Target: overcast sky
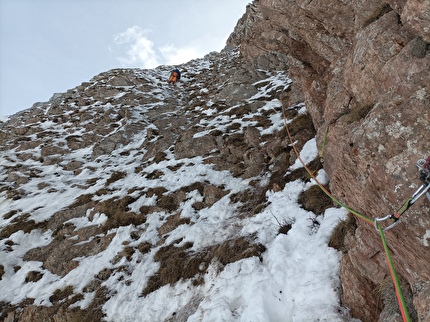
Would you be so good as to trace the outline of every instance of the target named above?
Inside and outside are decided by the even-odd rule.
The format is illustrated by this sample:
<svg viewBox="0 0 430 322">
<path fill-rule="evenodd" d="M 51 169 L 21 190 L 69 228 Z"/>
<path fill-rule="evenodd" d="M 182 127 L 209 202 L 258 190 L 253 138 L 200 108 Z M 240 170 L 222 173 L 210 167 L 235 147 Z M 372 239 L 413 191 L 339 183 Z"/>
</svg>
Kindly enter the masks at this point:
<svg viewBox="0 0 430 322">
<path fill-rule="evenodd" d="M 212 51 L 220 51 L 251 0 L 92 0 L 0 0 L 0 115 L 10 115 L 24 109 L 30 108 L 34 103 L 47 101 L 55 93 L 64 92 L 90 79 L 97 74 L 114 68 L 125 67 L 153 68 L 159 65 L 172 65 L 186 62 L 192 59 L 201 57 Z"/>
</svg>

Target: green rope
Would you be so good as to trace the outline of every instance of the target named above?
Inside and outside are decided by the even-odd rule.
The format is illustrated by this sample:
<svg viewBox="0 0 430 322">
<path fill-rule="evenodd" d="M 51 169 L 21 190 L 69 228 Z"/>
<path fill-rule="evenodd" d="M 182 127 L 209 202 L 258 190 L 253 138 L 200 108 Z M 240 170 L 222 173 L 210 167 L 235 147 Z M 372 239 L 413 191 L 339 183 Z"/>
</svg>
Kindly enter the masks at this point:
<svg viewBox="0 0 430 322">
<path fill-rule="evenodd" d="M 322 145 L 321 149 L 320 158 L 323 158 L 324 156 L 324 152 L 327 139 L 327 135 L 329 127 L 328 125 L 327 127 L 324 134 Z"/>
<path fill-rule="evenodd" d="M 364 221 L 372 225 L 375 224 L 373 220 L 363 215 L 351 208 L 346 205 L 332 195 L 316 178 L 309 170 L 308 172 L 318 185 L 329 198 L 337 204 L 350 212 Z M 307 167 L 307 166 L 305 168 L 309 169 Z"/>
<path fill-rule="evenodd" d="M 400 309 L 403 319 L 403 321 L 407 322 L 411 321 L 407 307 L 402 293 L 400 285 L 394 266 L 389 250 L 384 233 L 380 225 L 378 223 L 377 226 L 381 237 L 386 255 L 387 260 L 390 271 L 395 288 L 397 298 Z"/>
<path fill-rule="evenodd" d="M 396 293 L 396 295 L 404 322 L 411 322 L 408 310 L 405 303 L 403 295 L 401 290 L 399 281 L 394 267 L 386 240 L 382 229 L 378 223 L 377 227 L 380 233 L 386 255 L 388 264 L 394 285 Z M 370 219 L 356 211 L 352 209 L 337 199 L 318 181 L 316 177 L 306 164 L 302 159 L 299 152 L 296 147 L 293 140 L 286 121 L 285 111 L 282 109 L 283 112 L 284 122 L 287 132 L 293 148 L 298 158 L 308 173 L 315 181 L 318 185 L 329 198 L 339 205 L 366 222 L 374 226 L 374 221 Z M 323 154 L 326 142 L 326 137 L 328 130 L 328 126 L 325 132 L 323 141 L 322 154 Z"/>
<path fill-rule="evenodd" d="M 296 155 L 310 176 L 310 177 L 314 179 L 318 186 L 322 189 L 325 194 L 337 204 L 342 207 L 346 209 L 353 214 L 370 224 L 373 225 L 373 220 L 370 219 L 354 210 L 350 208 L 340 201 L 333 196 L 319 181 L 303 160 L 300 155 L 300 154 L 295 145 L 290 131 L 286 121 L 286 118 L 284 109 L 282 109 L 284 118 L 284 123 L 288 136 Z M 325 147 L 326 135 L 328 131 L 328 126 L 327 128 L 324 137 L 324 145 Z"/>
<path fill-rule="evenodd" d="M 368 223 L 372 225 L 374 224 L 373 220 L 363 215 L 351 208 L 346 205 L 336 198 L 318 181 L 315 176 L 305 164 L 305 170 L 309 173 L 309 174 L 315 181 L 317 184 L 329 198 L 337 204 L 350 212 Z"/>
</svg>

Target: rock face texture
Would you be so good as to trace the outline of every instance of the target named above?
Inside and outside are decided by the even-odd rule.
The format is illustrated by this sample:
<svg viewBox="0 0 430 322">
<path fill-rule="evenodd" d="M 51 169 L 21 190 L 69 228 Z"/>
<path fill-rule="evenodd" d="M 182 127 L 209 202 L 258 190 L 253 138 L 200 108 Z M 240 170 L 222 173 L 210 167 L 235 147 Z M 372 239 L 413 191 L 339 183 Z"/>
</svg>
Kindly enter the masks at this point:
<svg viewBox="0 0 430 322">
<path fill-rule="evenodd" d="M 229 321 L 237 320 L 241 313 L 238 306 L 249 307 L 237 288 L 253 289 L 249 276 L 254 269 L 257 277 L 269 275 L 275 286 L 267 288 L 267 297 L 257 282 L 254 293 L 266 301 L 268 296 L 280 303 L 278 307 L 268 306 L 278 316 L 286 316 L 298 305 L 285 288 L 289 285 L 272 278 L 287 267 L 262 258 L 273 248 L 277 258 L 289 262 L 291 255 L 278 256 L 276 250 L 289 238 L 294 239 L 294 232 L 299 224 L 291 216 L 300 217 L 300 234 L 311 237 L 322 234 L 308 252 L 312 256 L 315 248 L 322 247 L 333 259 L 336 268 L 340 255 L 326 244 L 332 229 L 346 212 L 334 208 L 329 199 L 309 189 L 298 197 L 283 191 L 286 184 L 302 187 L 316 187 L 302 167 L 286 172 L 296 159 L 285 130 L 281 99 L 293 105 L 286 112 L 299 149 L 312 142 L 312 168 L 316 171 L 322 168 L 315 147 L 315 130 L 309 115 L 303 107 L 301 92 L 291 88 L 285 58 L 282 54 L 266 54 L 253 61 L 243 61 L 237 48 L 229 47 L 220 53 L 214 53 L 179 66 L 184 76 L 175 87 L 166 84 L 171 68 L 164 65 L 152 70 L 118 69 L 108 71 L 64 93 L 54 95 L 50 101 L 38 104 L 13 116 L 0 126 L 0 321 L 186 321 L 191 315 L 198 322 L 213 310 L 215 318 L 206 317 L 206 321 L 219 320 L 219 305 L 212 303 L 220 290 L 227 287 L 216 283 L 220 274 L 237 265 L 225 279 L 229 286 L 238 279 L 232 300 L 220 297 Z M 334 301 L 323 307 L 338 321 L 349 321 L 349 313 L 339 305 L 337 269 L 322 270 L 331 277 L 318 279 L 319 273 L 309 269 L 310 280 L 302 282 L 313 289 L 324 279 L 323 292 L 332 292 Z M 280 199 L 278 209 L 268 209 L 273 193 Z M 300 253 L 292 268 L 296 267 L 308 255 Z M 340 217 L 323 215 L 328 207 Z M 262 269 L 266 262 L 275 271 Z M 313 308 L 315 302 L 302 299 Z M 289 201 L 296 207 L 285 207 Z M 332 224 L 324 224 L 324 217 Z"/>
<path fill-rule="evenodd" d="M 285 56 L 290 67 L 289 74 L 302 92 L 316 129 L 320 151 L 325 161 L 324 166 L 330 177 L 330 186 L 335 195 L 352 208 L 372 219 L 393 213 L 420 185 L 414 163 L 420 158 L 427 157 L 430 153 L 430 2 L 419 0 L 355 1 L 317 0 L 313 1 L 291 0 L 257 0 L 250 4 L 227 43 L 240 46 L 242 55 L 249 60 L 258 59 L 259 55 L 270 52 Z M 401 318 L 377 289 L 382 289 L 389 275 L 379 235 L 373 226 L 358 219 L 355 235 L 346 237 L 348 249 L 342 260 L 343 301 L 352 311 L 354 315 L 364 321 L 397 321 Z M 395 265 L 409 299 L 412 318 L 421 321 L 430 321 L 430 203 L 423 198 L 406 213 L 397 227 L 386 234 Z"/>
<path fill-rule="evenodd" d="M 0 279 L 15 278 L 29 291 L 32 284 L 46 282 L 47 289 L 39 303 L 29 294 L 12 304 L 0 302 L 0 317 L 8 321 L 101 321 L 106 313 L 101 309 L 118 290 L 109 290 L 107 281 L 117 280 L 124 287 L 132 285 L 132 264 L 140 264 L 148 253 L 160 263 L 159 270 L 148 276 L 138 291 L 142 297 L 165 285 L 187 279 L 198 286 L 213 261 L 218 261 L 219 269 L 244 257 L 260 257 L 266 248 L 250 236 L 235 238 L 243 218 L 252 217 L 267 206 L 265 195 L 268 190 L 281 191 L 286 182 L 303 176 L 303 172 L 284 175 L 296 158 L 280 118 L 280 106 L 269 102 L 278 98 L 294 117 L 304 101 L 310 115 L 302 114 L 289 126 L 299 149 L 316 134 L 321 160 L 330 180 L 330 188 L 335 196 L 350 207 L 372 219 L 394 213 L 420 184 L 414 162 L 430 154 L 430 2 L 426 0 L 351 0 L 254 0 L 238 23 L 223 53 L 211 53 L 201 61 L 192 61 L 182 66 L 185 81 L 182 87 L 164 88 L 169 68 L 163 67 L 148 71 L 120 69 L 103 73 L 65 93 L 56 95 L 48 102 L 37 104 L 0 125 L 0 150 L 2 159 L 0 195 L 13 209 L 2 214 L 0 237 L 2 250 L 14 264 L 10 267 L 0 263 Z M 341 303 L 350 309 L 353 317 L 365 321 L 402 321 L 379 234 L 367 221 L 358 220 L 345 233 L 340 273 L 342 282 Z M 402 216 L 399 225 L 385 234 L 412 321 L 430 321 L 430 203 L 423 198 Z M 201 210 L 208 209 L 224 198 L 237 207 L 238 214 L 221 223 L 219 240 L 200 248 L 185 239 L 171 240 L 171 232 L 198 225 Z M 95 273 L 89 282 L 76 291 L 71 285 L 52 290 L 54 277 L 63 278 L 76 274 L 80 260 L 108 252 L 109 268 Z M 202 299 L 196 296 L 171 320 L 182 321 L 197 309 Z M 180 186 L 181 172 L 188 167 L 195 168 L 196 177 L 192 184 Z M 210 164 L 217 173 L 229 173 L 220 180 L 198 172 L 202 164 Z M 52 209 L 46 199 L 64 198 L 64 209 Z M 29 250 L 13 240 L 28 236 Z M 196 217 L 181 217 L 184 204 Z M 30 200 L 15 210 L 14 200 Z M 312 161 L 312 169 L 322 166 L 318 158 Z M 118 160 L 130 167 L 119 172 Z M 159 163 L 167 164 L 163 171 L 156 167 Z M 76 303 L 86 303 L 86 309 L 80 309 Z M 169 270 L 169 265 L 180 266 L 179 270 Z M 148 226 L 154 228 L 147 239 Z M 118 252 L 109 252 L 113 244 Z"/>
</svg>

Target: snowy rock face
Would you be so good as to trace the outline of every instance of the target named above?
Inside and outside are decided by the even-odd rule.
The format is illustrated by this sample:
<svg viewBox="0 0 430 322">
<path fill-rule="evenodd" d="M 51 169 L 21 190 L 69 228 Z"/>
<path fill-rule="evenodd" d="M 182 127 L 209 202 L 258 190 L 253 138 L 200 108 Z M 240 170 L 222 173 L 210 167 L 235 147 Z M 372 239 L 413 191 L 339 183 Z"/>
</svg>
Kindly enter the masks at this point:
<svg viewBox="0 0 430 322">
<path fill-rule="evenodd" d="M 340 305 L 339 252 L 327 246 L 332 230 L 347 213 L 337 208 L 320 192 L 296 158 L 285 129 L 282 106 L 286 109 L 286 120 L 305 161 L 325 184 L 327 179 L 319 161 L 314 128 L 300 92 L 287 75 L 284 56 L 275 53 L 262 56 L 255 62 L 243 61 L 237 49 L 229 47 L 221 53 L 215 53 L 180 66 L 183 78 L 175 87 L 166 83 L 172 67 L 162 66 L 152 70 L 122 69 L 108 71 L 75 88 L 11 117 L 0 129 L 0 201 L 0 287 L 1 319 L 7 321 L 259 321 L 315 321 L 321 318 L 331 321 L 350 321 L 348 310 Z"/>
<path fill-rule="evenodd" d="M 337 1 L 261 0 L 253 2 L 229 39 L 231 45 L 241 45 L 241 52 L 247 59 L 255 59 L 264 52 L 271 51 L 285 56 L 290 66 L 289 74 L 294 82 L 302 88 L 305 102 L 316 129 L 319 151 L 324 147 L 324 167 L 330 178 L 330 185 L 335 194 L 351 207 L 371 218 L 382 217 L 395 211 L 410 197 L 420 184 L 415 163 L 418 159 L 427 157 L 430 153 L 430 114 L 430 35 L 430 7 L 428 1 L 411 0 L 367 1 Z M 380 302 L 380 293 L 374 291 L 384 280 L 388 274 L 379 236 L 371 225 L 359 220 L 355 236 L 349 239 L 349 250 L 342 263 L 343 300 L 356 316 L 365 321 L 377 321 L 384 304 L 373 305 Z M 429 203 L 423 199 L 415 204 L 401 219 L 401 224 L 393 231 L 387 233 L 388 242 L 394 254 L 394 263 L 406 286 L 410 290 L 419 321 L 430 321 L 430 251 L 428 240 L 430 230 Z"/>
</svg>

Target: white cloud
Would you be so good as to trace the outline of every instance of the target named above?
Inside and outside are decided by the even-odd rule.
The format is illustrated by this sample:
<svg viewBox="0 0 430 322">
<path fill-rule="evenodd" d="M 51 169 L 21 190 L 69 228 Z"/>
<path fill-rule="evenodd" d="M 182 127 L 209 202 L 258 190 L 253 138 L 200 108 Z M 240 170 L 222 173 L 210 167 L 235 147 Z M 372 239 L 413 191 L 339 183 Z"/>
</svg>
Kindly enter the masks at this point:
<svg viewBox="0 0 430 322">
<path fill-rule="evenodd" d="M 188 46 L 180 48 L 176 48 L 175 46 L 171 45 L 165 45 L 159 49 L 167 65 L 173 65 L 178 64 L 185 63 L 191 60 L 204 55 L 200 53 L 198 49 Z"/>
<path fill-rule="evenodd" d="M 206 39 L 193 39 L 190 44 L 182 46 L 178 46 L 171 44 L 165 44 L 158 46 L 151 40 L 149 36 L 152 31 L 148 29 L 143 29 L 137 25 L 129 28 L 125 31 L 114 36 L 115 48 L 109 47 L 110 51 L 117 55 L 117 59 L 123 67 L 153 68 L 162 64 L 169 65 L 175 65 L 185 63 L 193 59 L 201 57 L 208 53 L 208 49 L 202 49 L 209 43 L 215 41 L 209 37 Z"/>
<path fill-rule="evenodd" d="M 160 59 L 155 50 L 154 49 L 154 43 L 148 38 L 148 34 L 152 31 L 148 29 L 143 29 L 138 26 L 134 26 L 121 33 L 114 35 L 114 43 L 120 47 L 120 51 L 126 50 L 126 57 L 121 56 L 117 58 L 124 67 L 132 67 L 153 68 L 160 65 Z"/>
</svg>

